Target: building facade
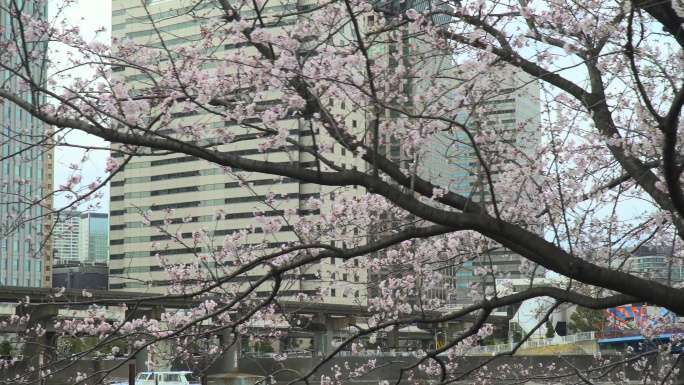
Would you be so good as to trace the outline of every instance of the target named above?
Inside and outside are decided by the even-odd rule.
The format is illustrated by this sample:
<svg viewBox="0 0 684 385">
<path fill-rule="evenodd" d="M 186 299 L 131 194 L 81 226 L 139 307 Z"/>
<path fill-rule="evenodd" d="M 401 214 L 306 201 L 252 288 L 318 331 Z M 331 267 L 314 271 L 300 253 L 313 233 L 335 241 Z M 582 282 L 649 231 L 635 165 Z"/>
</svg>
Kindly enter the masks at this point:
<svg viewBox="0 0 684 385">
<path fill-rule="evenodd" d="M 511 196 L 510 191 L 500 189 L 497 185 L 508 164 L 517 164 L 523 167 L 530 162 L 541 143 L 540 118 L 540 88 L 538 80 L 517 69 L 506 67 L 500 74 L 485 76 L 486 82 L 475 81 L 468 89 L 468 95 L 458 95 L 454 98 L 464 105 L 457 118 L 468 130 L 456 130 L 447 140 L 451 145 L 448 156 L 440 160 L 451 165 L 452 174 L 449 190 L 470 198 L 475 202 L 491 205 L 492 197 L 489 179 L 500 204 L 503 195 Z M 479 285 L 478 292 L 495 286 L 495 273 L 477 277 L 473 272 L 479 267 L 496 266 L 497 274 L 511 279 L 525 277 L 526 273 L 520 271 L 521 257 L 504 248 L 488 249 L 473 244 L 473 249 L 480 249 L 470 255 L 469 260 L 457 266 L 445 267 L 445 277 L 452 282 L 446 284 L 454 289 L 447 301 L 455 304 L 469 299 L 473 285 Z M 543 277 L 542 268 L 535 272 Z M 530 199 L 522 194 L 520 199 Z M 477 156 L 476 145 L 481 159 Z M 480 141 L 484 136 L 488 139 Z M 475 144 L 469 134 L 473 136 Z M 482 159 L 487 167 L 486 171 Z"/>
<path fill-rule="evenodd" d="M 201 255 L 216 253 L 220 250 L 210 244 L 209 239 L 220 245 L 223 239 L 244 233 L 240 249 L 246 259 L 261 255 L 300 240 L 293 228 L 298 224 L 286 221 L 288 211 L 300 214 L 325 214 L 325 208 L 309 207 L 309 198 L 328 200 L 333 195 L 355 197 L 365 192 L 356 186 L 338 187 L 323 187 L 288 178 L 275 178 L 271 175 L 254 173 L 240 176 L 235 169 L 225 173 L 217 166 L 190 156 L 171 154 L 134 158 L 112 178 L 110 212 L 110 290 L 165 291 L 172 282 L 160 266 L 160 255 L 168 265 L 190 265 Z M 159 34 L 165 39 L 165 46 L 174 49 L 203 39 L 201 22 L 222 16 L 209 1 L 194 8 L 193 16 L 201 19 L 190 19 L 187 2 L 179 0 L 155 1 L 143 7 L 140 1 L 113 0 L 113 39 L 131 38 L 138 44 L 159 47 Z M 323 300 L 336 303 L 364 303 L 367 278 L 364 270 L 332 258 L 323 268 L 319 265 L 303 266 L 297 274 L 290 275 L 280 292 L 281 296 L 317 295 L 321 288 L 336 282 L 335 286 L 323 292 Z M 313 156 L 294 147 L 260 150 L 264 138 L 248 126 L 260 121 L 251 118 L 241 123 L 223 120 L 206 112 L 193 112 L 174 116 L 181 125 L 200 124 L 216 129 L 230 130 L 239 140 L 217 146 L 218 150 L 249 158 L 294 165 L 304 168 L 319 167 Z M 319 135 L 319 130 L 311 127 L 308 120 L 289 117 L 278 121 L 279 126 L 289 128 L 289 138 L 312 146 L 314 132 Z M 125 79 L 127 85 L 144 88 L 151 78 L 128 66 L 113 69 L 114 79 Z M 364 112 L 349 111 L 343 102 L 330 100 L 330 109 L 345 113 L 348 127 L 365 128 Z M 336 145 L 327 158 L 341 167 L 350 169 L 360 164 L 351 152 Z M 268 6 L 264 11 L 294 11 L 315 2 L 289 1 Z M 188 247 L 170 240 L 172 234 L 184 239 L 191 239 L 194 231 L 206 231 L 206 240 Z M 212 260 L 207 268 L 217 270 L 217 274 L 229 274 L 239 261 L 232 259 L 219 266 Z M 281 225 L 272 235 L 263 238 L 263 220 L 278 220 Z M 216 47 L 216 60 L 238 48 L 237 44 L 223 44 Z M 265 269 L 257 268 L 235 280 L 249 282 L 264 274 Z M 267 295 L 271 285 L 266 282 L 255 291 L 258 296 Z M 291 25 L 294 17 L 286 17 L 271 28 Z M 165 131 L 168 135 L 189 140 L 181 132 Z M 124 156 L 113 148 L 112 157 L 121 160 Z M 326 243 L 342 246 L 340 240 L 324 239 Z M 331 271 L 320 276 L 320 270 Z M 207 69 L 217 63 L 207 63 Z"/>
<path fill-rule="evenodd" d="M 71 261 L 107 263 L 109 254 L 109 214 L 101 213 L 70 211 L 65 211 L 56 216 L 53 238 L 54 248 L 54 257 L 61 264 Z"/>
<path fill-rule="evenodd" d="M 644 278 L 656 281 L 669 286 L 681 285 L 684 281 L 684 269 L 676 257 L 672 257 L 673 250 L 670 248 L 641 247 L 627 259 L 624 268 L 626 272 Z"/>
<path fill-rule="evenodd" d="M 134 158 L 112 179 L 110 211 L 110 290 L 163 290 L 172 283 L 159 264 L 159 255 L 169 264 L 189 264 L 201 255 L 217 250 L 206 243 L 199 243 L 188 249 L 170 241 L 170 234 L 179 234 L 182 239 L 189 239 L 197 229 L 206 229 L 208 238 L 217 241 L 251 227 L 261 227 L 253 212 L 264 212 L 277 218 L 291 210 L 301 213 L 308 213 L 307 199 L 312 198 L 330 199 L 331 194 L 357 196 L 366 192 L 353 186 L 338 188 L 321 187 L 288 178 L 278 179 L 268 175 L 250 173 L 245 180 L 238 180 L 235 173 L 223 173 L 216 166 L 189 156 L 173 154 Z M 148 2 L 144 8 L 139 0 L 113 0 L 113 38 L 119 41 L 128 38 L 152 48 L 161 48 L 160 35 L 165 41 L 164 48 L 172 50 L 183 45 L 189 46 L 203 39 L 201 21 L 189 19 L 186 1 L 174 0 Z M 532 148 L 538 143 L 539 87 L 536 82 L 519 74 L 506 77 L 496 92 L 480 92 L 478 102 L 489 103 L 487 112 L 477 117 L 465 108 L 459 117 L 467 124 L 477 124 L 482 130 L 495 128 L 502 133 L 500 144 L 516 141 L 521 149 Z M 483 188 L 482 170 L 462 133 L 455 131 L 434 138 L 421 158 L 418 174 L 453 191 L 472 197 L 476 201 L 487 201 L 489 193 Z M 249 137 L 257 133 L 248 124 L 258 123 L 259 119 L 250 120 L 241 125 L 234 121 L 223 121 L 205 112 L 178 112 L 175 117 L 184 126 L 195 124 L 231 131 L 240 140 L 216 149 L 245 157 L 278 163 L 284 162 L 302 167 L 316 167 L 313 157 L 294 146 L 273 150 L 259 150 L 261 139 Z M 363 302 L 371 282 L 392 275 L 392 270 L 369 277 L 367 271 L 344 265 L 339 261 L 330 261 L 334 276 L 320 277 L 321 266 L 306 266 L 300 274 L 301 279 L 289 282 L 285 295 L 298 293 L 315 294 L 321 286 L 332 281 L 343 283 L 330 291 L 325 301 L 346 303 Z M 474 259 L 457 268 L 452 266 L 443 268 L 447 289 L 436 290 L 434 296 L 449 300 L 467 296 L 467 288 L 480 278 L 473 275 L 473 270 L 485 261 Z M 285 225 L 265 243 L 261 232 L 248 232 L 244 244 L 263 253 L 299 239 L 290 225 Z M 358 130 L 362 138 L 372 123 L 366 111 L 353 111 L 345 101 L 332 98 L 325 103 L 334 113 L 343 114 L 348 128 Z M 279 123 L 289 126 L 289 138 L 305 144 L 313 144 L 313 132 L 320 132 L 306 120 L 289 118 Z M 113 77 L 142 89 L 154 83 L 154 77 L 127 66 L 113 67 Z M 413 160 L 389 134 L 384 140 L 379 152 L 402 167 L 408 167 Z M 374 59 L 412 50 L 413 39 L 410 34 L 399 42 L 375 46 L 371 55 Z M 344 168 L 366 167 L 345 149 L 335 146 L 327 159 Z M 518 276 L 519 257 L 503 251 L 486 256 L 504 270 Z M 427 74 L 453 67 L 452 59 L 434 55 L 420 72 Z M 304 9 L 315 4 L 311 1 L 289 1 L 267 6 L 265 12 Z M 410 101 L 415 89 L 428 90 L 425 86 L 414 86 L 430 76 L 407 76 L 404 89 Z M 203 14 L 205 21 L 218 15 L 208 1 L 193 9 L 193 15 Z M 240 48 L 248 52 L 252 47 L 231 43 L 216 47 L 215 58 Z M 407 8 L 428 9 L 430 1 L 419 2 L 390 2 L 401 10 Z M 389 216 L 381 219 L 377 234 L 392 230 L 399 223 Z M 341 43 L 353 41 L 351 29 L 341 28 L 338 37 Z M 162 133 L 187 140 L 189 136 L 177 130 L 166 130 Z M 277 211 L 263 201 L 266 196 L 277 196 Z M 284 17 L 271 29 L 292 24 L 292 17 Z M 364 21 L 366 29 L 379 26 L 372 15 Z M 389 107 L 379 120 L 398 118 Z M 125 156 L 114 149 L 112 156 L 120 161 Z M 409 104 L 396 106 L 411 113 L 413 107 Z M 320 239 L 341 246 L 339 239 Z M 265 285 L 257 294 L 265 295 L 268 289 Z M 215 220 L 217 210 L 221 210 L 221 220 Z M 390 62 L 390 67 L 405 63 Z M 207 61 L 207 68 L 217 64 Z M 459 295 L 451 293 L 456 286 Z M 324 215 L 324 207 L 316 212 Z M 250 189 L 242 187 L 251 182 Z M 253 277 L 261 273 L 255 269 Z"/>
<path fill-rule="evenodd" d="M 41 204 L 35 204 L 33 197 L 51 197 L 53 166 L 52 151 L 49 143 L 37 143 L 36 138 L 43 138 L 46 131 L 46 125 L 15 104 L 4 100 L 0 108 L 0 174 L 3 184 L 0 196 L 0 285 L 5 286 L 18 286 L 41 287 L 50 285 L 51 242 L 45 235 L 50 232 L 50 220 L 47 215 L 52 205 L 43 200 Z M 37 78 L 42 77 L 41 64 L 34 61 L 46 53 L 45 44 L 32 45 L 34 59 L 4 50 L 0 55 L 1 66 L 0 81 L 3 87 L 10 90 L 30 103 L 45 103 L 44 97 L 33 101 L 33 95 L 22 86 L 25 82 L 15 74 L 25 75 L 24 68 L 30 67 L 36 71 L 28 75 Z M 8 11 L 17 4 L 13 2 L 0 8 L 0 28 L 2 32 L 2 43 L 14 41 L 13 36 L 19 36 L 21 31 L 12 30 L 17 27 L 16 14 Z M 47 18 L 47 2 L 36 2 L 30 1 L 23 7 L 21 12 Z"/>
<path fill-rule="evenodd" d="M 94 262 L 64 261 L 54 263 L 53 270 L 52 287 L 57 288 L 78 289 L 101 290 L 107 290 L 108 286 L 108 267 L 106 263 Z"/>
<path fill-rule="evenodd" d="M 79 220 L 78 249 L 78 259 L 82 262 L 90 262 L 107 263 L 109 258 L 109 215 L 106 213 L 96 213 L 88 212 L 80 215 Z"/>
<path fill-rule="evenodd" d="M 66 261 L 77 261 L 80 259 L 79 250 L 80 228 L 80 218 L 82 213 L 77 211 L 65 212 L 55 216 L 55 222 L 53 232 L 53 255 L 55 260 Z"/>
</svg>

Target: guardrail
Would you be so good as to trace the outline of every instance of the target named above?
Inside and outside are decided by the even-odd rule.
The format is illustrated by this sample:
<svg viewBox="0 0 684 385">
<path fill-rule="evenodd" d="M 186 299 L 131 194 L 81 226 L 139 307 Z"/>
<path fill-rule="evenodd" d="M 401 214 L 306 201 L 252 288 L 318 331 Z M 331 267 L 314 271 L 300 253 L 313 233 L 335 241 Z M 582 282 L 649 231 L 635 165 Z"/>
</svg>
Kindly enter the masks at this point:
<svg viewBox="0 0 684 385">
<path fill-rule="evenodd" d="M 536 348 L 548 346 L 553 346 L 573 343 L 583 341 L 592 340 L 596 339 L 596 332 L 582 332 L 571 335 L 543 339 L 531 340 L 526 341 L 520 348 L 521 349 Z M 510 343 L 508 344 L 504 344 L 484 346 L 480 346 L 464 349 L 461 353 L 466 354 L 501 353 L 513 350 L 519 343 Z"/>
<path fill-rule="evenodd" d="M 595 340 L 597 335 L 595 332 L 584 332 L 571 335 L 543 339 L 527 340 L 519 349 L 535 348 L 568 344 L 583 341 Z M 401 348 L 392 351 L 364 350 L 359 352 L 345 351 L 341 351 L 338 355 L 344 357 L 356 356 L 357 357 L 385 357 L 389 356 L 396 357 L 410 357 L 415 355 L 416 351 L 408 351 Z M 479 346 L 457 349 L 458 356 L 459 355 L 494 354 L 512 351 L 518 344 L 516 343 L 511 343 L 507 344 L 503 344 L 483 346 Z M 273 358 L 283 353 L 264 353 L 260 354 L 252 353 L 246 353 L 242 357 L 251 358 Z M 310 357 L 315 354 L 309 351 L 303 351 L 295 354 L 288 352 L 284 352 L 288 358 L 303 357 Z"/>
</svg>

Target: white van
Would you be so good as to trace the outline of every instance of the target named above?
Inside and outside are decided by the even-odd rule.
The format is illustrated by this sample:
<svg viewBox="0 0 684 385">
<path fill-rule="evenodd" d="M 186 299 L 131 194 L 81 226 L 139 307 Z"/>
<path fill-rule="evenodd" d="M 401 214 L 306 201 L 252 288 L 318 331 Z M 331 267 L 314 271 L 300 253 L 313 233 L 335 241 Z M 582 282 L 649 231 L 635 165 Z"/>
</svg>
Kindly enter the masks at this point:
<svg viewBox="0 0 684 385">
<path fill-rule="evenodd" d="M 186 371 L 169 371 L 167 372 L 140 372 L 135 378 L 135 385 L 199 385 L 199 382 L 192 378 L 192 372 Z M 128 381 L 120 381 L 110 385 L 128 385 Z"/>
</svg>

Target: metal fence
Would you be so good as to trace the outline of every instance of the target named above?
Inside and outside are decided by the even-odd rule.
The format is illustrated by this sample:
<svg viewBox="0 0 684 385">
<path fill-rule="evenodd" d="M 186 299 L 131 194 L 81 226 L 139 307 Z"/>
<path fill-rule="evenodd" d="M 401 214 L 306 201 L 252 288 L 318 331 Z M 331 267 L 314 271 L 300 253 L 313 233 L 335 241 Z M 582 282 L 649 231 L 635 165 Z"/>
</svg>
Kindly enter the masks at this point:
<svg viewBox="0 0 684 385">
<path fill-rule="evenodd" d="M 543 339 L 527 340 L 519 349 L 539 348 L 542 347 L 568 344 L 583 341 L 595 340 L 598 334 L 594 332 L 584 332 L 571 335 Z M 410 351 L 404 348 L 399 348 L 390 350 L 364 350 L 355 352 L 344 350 L 337 354 L 342 357 L 358 356 L 365 357 L 385 357 L 389 356 L 398 357 L 408 357 L 420 355 L 420 351 L 412 350 Z M 512 351 L 519 343 L 508 343 L 495 345 L 460 348 L 456 349 L 458 355 L 471 355 L 486 354 L 490 355 Z M 290 351 L 284 352 L 287 358 L 306 357 L 316 356 L 315 352 L 301 350 L 296 352 Z M 283 353 L 272 353 L 246 353 L 243 357 L 252 358 L 275 358 Z"/>
<path fill-rule="evenodd" d="M 524 343 L 520 348 L 521 349 L 536 348 L 574 343 L 582 341 L 593 340 L 596 338 L 595 332 L 582 332 L 571 335 L 563 336 L 557 336 L 552 338 L 529 340 Z M 464 349 L 458 353 L 467 354 L 494 354 L 508 352 L 514 349 L 519 343 L 507 343 L 509 344 L 504 344 L 484 346 L 480 346 Z"/>
</svg>

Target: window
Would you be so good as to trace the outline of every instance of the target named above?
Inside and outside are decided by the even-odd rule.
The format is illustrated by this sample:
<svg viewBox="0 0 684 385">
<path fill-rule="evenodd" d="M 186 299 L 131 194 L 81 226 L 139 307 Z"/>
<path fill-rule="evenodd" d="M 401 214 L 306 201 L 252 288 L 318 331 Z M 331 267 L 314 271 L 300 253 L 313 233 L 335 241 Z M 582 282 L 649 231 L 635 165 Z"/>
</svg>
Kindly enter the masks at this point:
<svg viewBox="0 0 684 385">
<path fill-rule="evenodd" d="M 7 270 L 7 260 L 8 259 L 4 258 L 2 260 L 2 270 Z"/>
<path fill-rule="evenodd" d="M 42 285 L 42 280 L 40 279 L 35 279 L 35 287 L 41 287 Z"/>
<path fill-rule="evenodd" d="M 30 272 L 30 260 L 25 260 L 24 267 L 24 271 L 29 272 Z"/>
<path fill-rule="evenodd" d="M 19 242 L 18 240 L 14 240 L 13 243 L 13 251 L 15 252 L 19 252 Z"/>
<path fill-rule="evenodd" d="M 13 278 L 12 281 L 12 285 L 14 286 L 18 286 L 18 278 Z"/>
<path fill-rule="evenodd" d="M 18 261 L 17 259 L 13 259 L 13 271 L 17 271 L 18 269 Z"/>
<path fill-rule="evenodd" d="M 40 261 L 36 261 L 34 265 L 35 265 L 35 269 L 37 272 L 41 272 L 42 270 L 42 262 Z"/>
</svg>

